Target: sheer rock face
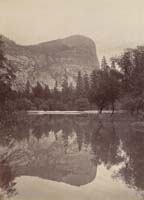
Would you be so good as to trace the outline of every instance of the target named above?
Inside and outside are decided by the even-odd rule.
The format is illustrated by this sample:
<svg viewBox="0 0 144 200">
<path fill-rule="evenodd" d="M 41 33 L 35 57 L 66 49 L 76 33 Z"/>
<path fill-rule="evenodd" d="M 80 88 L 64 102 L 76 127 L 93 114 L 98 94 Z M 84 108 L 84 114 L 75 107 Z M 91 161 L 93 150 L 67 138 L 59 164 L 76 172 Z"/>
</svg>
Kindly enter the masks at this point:
<svg viewBox="0 0 144 200">
<path fill-rule="evenodd" d="M 35 45 L 25 46 L 18 45 L 14 42 L 3 37 L 4 43 L 4 51 L 6 56 L 14 69 L 16 74 L 16 78 L 15 82 L 13 86 L 17 89 L 22 89 L 27 81 L 28 79 L 32 85 L 35 85 L 37 81 L 41 82 L 43 85 L 48 84 L 52 88 L 56 80 L 57 80 L 59 86 L 61 85 L 64 73 L 66 70 L 69 82 L 75 83 L 78 71 L 84 72 L 91 73 L 91 71 L 99 68 L 98 58 L 97 58 L 95 45 L 93 41 L 85 36 L 76 35 L 72 36 L 62 39 L 60 39 Z"/>
</svg>

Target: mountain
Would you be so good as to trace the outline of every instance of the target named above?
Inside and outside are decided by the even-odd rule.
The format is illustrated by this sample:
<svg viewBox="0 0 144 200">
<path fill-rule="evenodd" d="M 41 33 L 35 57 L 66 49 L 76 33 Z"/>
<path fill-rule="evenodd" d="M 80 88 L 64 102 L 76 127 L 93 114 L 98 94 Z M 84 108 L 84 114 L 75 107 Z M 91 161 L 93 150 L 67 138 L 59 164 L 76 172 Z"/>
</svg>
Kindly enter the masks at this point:
<svg viewBox="0 0 144 200">
<path fill-rule="evenodd" d="M 98 58 L 97 57 L 95 43 L 89 38 L 84 36 L 78 35 L 74 35 L 69 37 L 62 39 L 55 40 L 34 45 L 30 45 L 26 46 L 19 45 L 5 37 L 2 37 L 4 42 L 4 52 L 6 56 L 14 70 L 16 75 L 16 79 L 13 87 L 17 89 L 22 89 L 27 81 L 28 79 L 32 85 L 35 85 L 38 80 L 42 85 L 48 84 L 52 89 L 56 80 L 59 86 L 61 86 L 62 81 L 64 73 L 66 72 L 68 77 L 69 82 L 75 83 L 78 71 L 90 73 L 93 70 L 99 68 Z"/>
</svg>

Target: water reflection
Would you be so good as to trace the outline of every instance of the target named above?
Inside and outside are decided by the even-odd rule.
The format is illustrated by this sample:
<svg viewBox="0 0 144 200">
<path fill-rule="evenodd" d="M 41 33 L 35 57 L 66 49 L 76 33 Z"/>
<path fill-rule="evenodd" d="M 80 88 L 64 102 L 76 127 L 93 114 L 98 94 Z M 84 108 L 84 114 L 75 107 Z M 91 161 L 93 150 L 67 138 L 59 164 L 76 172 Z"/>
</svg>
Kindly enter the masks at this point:
<svg viewBox="0 0 144 200">
<path fill-rule="evenodd" d="M 15 178 L 23 175 L 39 177 L 48 180 L 67 183 L 76 186 L 84 185 L 90 183 L 95 179 L 97 172 L 97 168 L 104 165 L 108 171 L 114 166 L 118 166 L 116 170 L 112 173 L 112 178 L 121 180 L 130 187 L 143 191 L 144 189 L 144 159 L 143 155 L 144 151 L 144 134 L 132 129 L 133 119 L 126 117 L 122 114 L 113 118 L 104 115 L 101 119 L 98 115 L 66 116 L 24 116 L 26 115 L 15 116 L 1 125 L 0 136 L 0 187 L 2 191 L 7 192 L 8 196 L 16 195 L 15 182 Z"/>
</svg>

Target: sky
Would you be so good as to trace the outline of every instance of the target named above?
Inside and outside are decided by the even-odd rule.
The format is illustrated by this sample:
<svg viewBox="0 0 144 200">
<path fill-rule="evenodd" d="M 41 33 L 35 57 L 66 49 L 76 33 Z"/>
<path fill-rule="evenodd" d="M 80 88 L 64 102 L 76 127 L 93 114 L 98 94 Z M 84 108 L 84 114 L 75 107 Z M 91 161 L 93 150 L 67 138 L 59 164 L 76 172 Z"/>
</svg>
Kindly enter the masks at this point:
<svg viewBox="0 0 144 200">
<path fill-rule="evenodd" d="M 87 36 L 93 39 L 96 44 L 99 60 L 104 55 L 108 58 L 112 56 L 119 55 L 126 48 L 136 47 L 138 45 L 144 45 L 144 0 L 0 0 L 0 34 L 2 34 L 13 40 L 19 44 L 35 44 L 41 42 L 53 40 L 76 34 L 79 34 Z"/>
</svg>

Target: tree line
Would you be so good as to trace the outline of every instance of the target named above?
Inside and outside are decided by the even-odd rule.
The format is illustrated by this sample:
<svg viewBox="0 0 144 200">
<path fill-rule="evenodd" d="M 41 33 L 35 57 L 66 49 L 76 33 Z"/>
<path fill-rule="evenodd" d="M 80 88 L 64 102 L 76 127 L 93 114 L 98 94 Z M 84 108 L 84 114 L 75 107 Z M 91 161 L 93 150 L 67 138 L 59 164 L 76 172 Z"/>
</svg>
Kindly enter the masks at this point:
<svg viewBox="0 0 144 200">
<path fill-rule="evenodd" d="M 79 70 L 76 80 L 76 84 L 74 87 L 72 83 L 69 84 L 68 79 L 66 72 L 64 73 L 62 84 L 59 86 L 56 80 L 54 88 L 50 89 L 48 85 L 43 86 L 40 82 L 37 82 L 35 86 L 31 85 L 29 79 L 27 82 L 23 91 L 13 91 L 10 86 L 8 91 L 4 94 L 2 94 L 5 100 L 0 102 L 3 109 L 10 110 L 86 110 L 99 109 L 101 113 L 104 108 L 107 109 L 111 108 L 114 110 L 115 101 L 118 99 L 118 94 L 119 90 L 116 89 L 119 87 L 119 83 L 116 78 L 111 78 L 112 74 L 114 70 L 95 70 L 89 75 L 86 73 L 82 74 Z"/>
<path fill-rule="evenodd" d="M 32 86 L 29 80 L 27 82 L 23 91 L 12 90 L 12 81 L 16 78 L 12 69 L 14 69 L 6 58 L 2 49 L 3 43 L 0 39 L 0 106 L 2 110 L 4 109 L 9 111 L 18 110 L 89 110 L 98 109 L 101 114 L 103 109 L 111 109 L 113 113 L 115 109 L 127 109 L 132 113 L 136 112 L 143 111 L 144 107 L 144 99 L 143 101 L 144 93 L 143 89 L 144 87 L 144 47 L 138 47 L 134 49 L 128 49 L 123 53 L 119 56 L 110 59 L 110 64 L 108 64 L 105 57 L 102 58 L 100 69 L 92 71 L 92 73 L 88 74 L 82 71 L 78 72 L 75 85 L 69 82 L 66 70 L 65 70 L 62 83 L 59 86 L 56 80 L 54 88 L 50 89 L 48 85 L 43 85 L 39 82 L 34 86 Z"/>
</svg>

